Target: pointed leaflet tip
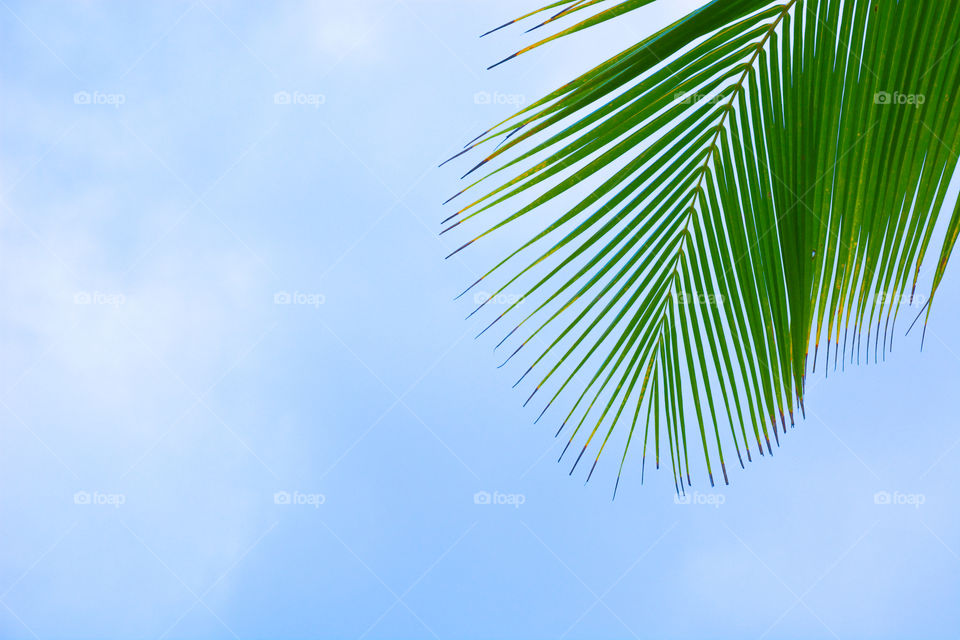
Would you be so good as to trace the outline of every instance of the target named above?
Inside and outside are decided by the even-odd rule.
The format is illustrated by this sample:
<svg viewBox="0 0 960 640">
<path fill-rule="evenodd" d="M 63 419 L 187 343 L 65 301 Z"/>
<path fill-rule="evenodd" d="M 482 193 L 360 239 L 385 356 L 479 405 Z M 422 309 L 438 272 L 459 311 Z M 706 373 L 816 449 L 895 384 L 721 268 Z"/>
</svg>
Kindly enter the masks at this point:
<svg viewBox="0 0 960 640">
<path fill-rule="evenodd" d="M 450 162 L 462 155 L 468 152 L 474 148 L 471 143 L 467 145 L 467 147 L 462 150 L 449 158 L 438 165 L 438 168 L 441 168 Z"/>
<path fill-rule="evenodd" d="M 488 67 L 487 70 L 491 70 L 496 67 L 518 56 L 519 52 L 513 54 L 502 60 Z"/>
<path fill-rule="evenodd" d="M 507 364 L 512 358 L 524 345 L 525 344 L 521 344 L 502 364 L 497 367 L 498 369 L 501 368 Z M 516 384 L 515 384 L 512 388 L 516 386 Z M 519 383 L 519 379 L 517 383 L 518 384 Z M 525 402 L 524 407 L 526 404 Z"/>
<path fill-rule="evenodd" d="M 562 16 L 571 12 L 578 6 L 582 4 L 586 0 L 580 0 L 573 5 L 573 6 L 565 8 L 541 23 L 525 31 L 525 33 L 529 33 L 546 25 L 554 21 Z"/>
<path fill-rule="evenodd" d="M 465 148 L 469 147 L 488 134 L 493 130 L 489 129 L 474 138 L 464 145 L 464 149 Z"/>
<path fill-rule="evenodd" d="M 489 161 L 489 157 L 480 162 L 471 169 L 465 174 L 461 176 L 461 180 L 462 180 L 470 175 L 479 168 Z"/>
<path fill-rule="evenodd" d="M 613 494 L 612 501 L 614 501 L 616 497 L 620 477 L 618 473 L 618 476 L 615 483 L 615 488 Z"/>
<path fill-rule="evenodd" d="M 880 335 L 880 320 L 878 316 L 877 327 L 877 332 L 875 342 L 875 347 L 874 360 L 875 364 L 878 364 L 879 341 Z M 869 342 L 868 347 L 869 349 Z"/>
<path fill-rule="evenodd" d="M 512 20 L 502 25 L 488 31 L 480 35 L 479 37 L 482 38 L 495 32 L 505 28 L 515 23 L 517 20 Z"/>
<path fill-rule="evenodd" d="M 825 364 L 824 368 L 825 380 L 828 376 L 829 370 L 829 362 L 830 346 L 831 344 L 828 336 L 826 353 L 825 360 Z"/>
<path fill-rule="evenodd" d="M 468 320 L 485 306 L 490 299 L 492 299 L 492 295 L 491 297 L 489 297 L 485 300 L 464 319 Z"/>
<path fill-rule="evenodd" d="M 593 464 L 586 480 L 584 484 L 585 487 L 587 483 L 588 483 L 594 471 L 598 461 L 598 457 Z"/>
<path fill-rule="evenodd" d="M 532 370 L 533 366 L 532 364 L 525 373 L 518 380 L 511 388 L 514 388 L 522 382 L 522 381 L 526 376 L 531 370 Z M 523 346 L 522 344 L 521 347 Z M 549 402 L 548 405 L 549 407 Z"/>
<path fill-rule="evenodd" d="M 586 444 L 585 444 L 574 464 L 567 476 L 571 476 L 579 462 L 586 450 L 587 446 Z"/>
<path fill-rule="evenodd" d="M 476 340 L 481 336 L 490 328 L 500 319 L 501 319 L 506 312 L 503 312 L 495 319 L 475 337 Z"/>
<path fill-rule="evenodd" d="M 920 311 L 906 332 L 905 336 L 909 334 L 913 327 L 919 319 L 923 312 L 929 302 L 929 298 L 927 301 L 920 310 Z"/>
<path fill-rule="evenodd" d="M 518 325 L 513 329 L 494 347 L 494 352 L 519 328 L 519 325 Z"/>
<path fill-rule="evenodd" d="M 441 206 L 445 205 L 462 194 L 466 190 L 461 190 L 461 191 L 452 196 L 445 201 L 443 203 Z M 452 218 L 460 214 L 457 212 L 448 217 L 441 222 L 442 225 Z"/>
<path fill-rule="evenodd" d="M 445 224 L 465 211 L 468 207 L 456 212 L 450 215 L 443 219 L 440 223 L 441 225 Z M 463 194 L 463 191 L 459 192 Z M 455 197 L 457 196 L 452 196 Z"/>
<path fill-rule="evenodd" d="M 500 148 L 504 144 L 508 141 L 519 131 L 526 125 L 522 124 L 514 129 L 508 134 L 496 145 L 495 150 Z"/>
<path fill-rule="evenodd" d="M 883 354 L 883 361 L 885 361 L 886 352 L 887 348 L 887 336 L 889 328 L 889 323 L 890 319 L 889 310 L 888 312 L 887 319 L 884 326 L 884 332 L 883 343 L 884 347 Z"/>
<path fill-rule="evenodd" d="M 562 459 L 564 455 L 569 446 L 572 442 L 572 437 L 568 442 L 561 454 L 561 455 L 558 459 L 558 464 Z"/>
<path fill-rule="evenodd" d="M 849 326 L 846 326 L 844 332 L 844 344 L 841 365 L 841 372 L 845 371 L 846 351 L 848 334 L 849 330 Z M 851 363 L 852 361 L 852 345 L 851 347 Z"/>
<path fill-rule="evenodd" d="M 466 289 L 454 298 L 454 302 L 455 301 L 459 299 L 480 282 L 483 278 L 482 276 L 479 278 Z"/>
<path fill-rule="evenodd" d="M 471 244 L 475 241 L 475 239 L 466 243 L 445 257 L 445 260 L 448 259 L 457 253 Z"/>
<path fill-rule="evenodd" d="M 552 404 L 552 400 L 551 402 L 548 402 L 548 403 L 541 412 L 538 417 L 534 422 L 534 424 L 537 424 L 551 404 Z"/>
<path fill-rule="evenodd" d="M 539 389 L 541 387 L 537 386 L 534 390 L 523 405 L 523 407 L 527 407 L 526 406 L 535 394 Z"/>
<path fill-rule="evenodd" d="M 442 230 L 438 235 L 438 236 L 442 236 L 443 235 L 454 228 L 458 226 L 463 222 L 459 221 L 454 224 Z"/>
<path fill-rule="evenodd" d="M 562 430 L 566 423 L 566 420 L 565 420 L 558 429 L 558 430 L 555 435 L 555 438 L 559 436 L 559 434 Z"/>
</svg>

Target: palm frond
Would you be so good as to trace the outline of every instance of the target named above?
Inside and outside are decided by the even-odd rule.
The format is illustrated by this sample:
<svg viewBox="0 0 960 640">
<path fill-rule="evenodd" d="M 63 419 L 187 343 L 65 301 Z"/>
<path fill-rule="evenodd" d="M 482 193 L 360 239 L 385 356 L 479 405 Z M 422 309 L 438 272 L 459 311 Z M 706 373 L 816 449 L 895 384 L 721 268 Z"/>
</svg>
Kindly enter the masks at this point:
<svg viewBox="0 0 960 640">
<path fill-rule="evenodd" d="M 945 52 L 960 39 L 960 3 L 894 0 L 716 0 L 606 61 L 479 136 L 458 155 L 500 140 L 467 174 L 489 169 L 453 197 L 469 202 L 446 219 L 444 233 L 467 223 L 484 225 L 453 254 L 521 219 L 535 216 L 541 229 L 471 285 L 498 278 L 502 283 L 473 313 L 511 287 L 530 281 L 523 296 L 492 320 L 481 333 L 511 317 L 501 344 L 515 343 L 506 365 L 526 344 L 548 341 L 519 379 L 534 385 L 527 402 L 542 388 L 551 390 L 536 421 L 563 398 L 567 411 L 556 419 L 576 453 L 570 474 L 593 445 L 588 481 L 616 428 L 624 439 L 614 494 L 638 424 L 643 430 L 641 471 L 650 448 L 658 468 L 664 438 L 677 491 L 692 483 L 688 448 L 701 448 L 710 483 L 718 461 L 725 483 L 731 443 L 741 466 L 756 453 L 769 455 L 803 408 L 807 372 L 835 370 L 838 363 L 869 361 L 890 350 L 901 307 L 914 307 L 918 279 L 941 209 L 953 205 L 926 302 L 920 310 L 925 325 L 960 227 L 960 206 L 945 201 L 960 149 L 960 69 Z M 567 0 L 526 15 L 540 20 L 534 28 L 579 16 L 581 20 L 505 59 L 650 4 L 655 0 Z M 522 316 L 528 299 L 537 305 Z"/>
</svg>

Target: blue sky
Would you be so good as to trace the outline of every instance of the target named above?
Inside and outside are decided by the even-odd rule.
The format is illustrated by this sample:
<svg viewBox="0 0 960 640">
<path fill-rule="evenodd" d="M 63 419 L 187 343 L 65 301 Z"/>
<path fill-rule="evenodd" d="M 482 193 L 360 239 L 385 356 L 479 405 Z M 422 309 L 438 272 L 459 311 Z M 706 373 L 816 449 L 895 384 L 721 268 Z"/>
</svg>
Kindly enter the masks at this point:
<svg viewBox="0 0 960 640">
<path fill-rule="evenodd" d="M 955 407 L 960 371 L 960 285 L 954 268 L 943 283 L 923 354 L 915 337 L 900 338 L 887 362 L 810 383 L 807 420 L 789 433 L 775 456 L 731 472 L 731 486 L 712 490 L 699 473 L 694 504 L 675 504 L 669 472 L 649 473 L 641 487 L 637 457 L 630 458 L 616 502 L 610 500 L 615 468 L 610 457 L 588 486 L 554 462 L 561 448 L 552 424 L 535 426 L 511 374 L 496 370 L 491 341 L 473 341 L 479 322 L 463 322 L 470 302 L 450 300 L 512 242 L 509 236 L 443 261 L 464 239 L 436 236 L 461 167 L 436 169 L 438 162 L 493 122 L 700 3 L 666 1 L 487 73 L 483 68 L 529 41 L 518 28 L 481 41 L 476 35 L 537 4 L 502 0 L 368 0 L 299 2 L 25 3 L 2 0 L 0 8 L 0 298 L 0 636 L 7 638 L 399 638 L 751 638 L 955 637 L 960 626 L 960 444 Z M 894 504 L 876 504 L 877 491 L 892 494 Z M 491 494 L 493 504 L 476 504 L 477 492 Z"/>
</svg>

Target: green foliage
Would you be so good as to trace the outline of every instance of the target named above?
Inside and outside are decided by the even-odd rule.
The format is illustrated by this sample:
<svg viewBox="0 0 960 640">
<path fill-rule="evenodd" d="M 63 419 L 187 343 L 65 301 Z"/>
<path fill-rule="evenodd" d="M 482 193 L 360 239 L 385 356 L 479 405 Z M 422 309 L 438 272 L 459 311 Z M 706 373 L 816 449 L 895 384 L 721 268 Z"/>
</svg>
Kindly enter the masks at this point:
<svg viewBox="0 0 960 640">
<path fill-rule="evenodd" d="M 580 450 L 571 473 L 592 444 L 595 456 L 588 480 L 615 429 L 624 437 L 616 483 L 635 435 L 659 467 L 661 450 L 667 451 L 678 491 L 691 482 L 688 448 L 701 448 L 711 483 L 717 460 L 725 481 L 731 444 L 741 465 L 767 450 L 803 411 L 806 373 L 872 357 L 891 349 L 901 305 L 909 314 L 923 263 L 940 211 L 953 209 L 922 313 L 925 324 L 960 226 L 960 207 L 945 201 L 960 149 L 960 70 L 950 50 L 960 39 L 960 3 L 935 0 L 787 0 L 716 0 L 580 76 L 479 137 L 465 151 L 502 139 L 472 171 L 500 165 L 456 195 L 479 193 L 446 221 L 483 226 L 459 251 L 485 236 L 534 213 L 542 229 L 475 282 L 499 278 L 502 283 L 479 308 L 527 275 L 534 283 L 489 326 L 508 316 L 514 321 L 504 340 L 521 340 L 513 355 L 537 335 L 548 344 L 524 373 L 551 393 L 540 416 L 567 391 L 562 426 Z M 647 5 L 655 0 L 566 0 L 527 15 L 551 16 L 539 26 L 575 16 L 581 21 L 507 58 Z M 584 182 L 597 185 L 585 197 L 574 192 Z"/>
</svg>

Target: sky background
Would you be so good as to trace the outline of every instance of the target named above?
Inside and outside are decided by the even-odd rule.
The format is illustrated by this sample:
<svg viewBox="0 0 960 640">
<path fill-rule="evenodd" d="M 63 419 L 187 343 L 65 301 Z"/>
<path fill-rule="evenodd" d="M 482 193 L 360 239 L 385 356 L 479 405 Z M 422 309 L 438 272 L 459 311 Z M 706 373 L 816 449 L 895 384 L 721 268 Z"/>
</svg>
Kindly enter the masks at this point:
<svg viewBox="0 0 960 640">
<path fill-rule="evenodd" d="M 886 363 L 809 382 L 807 414 L 774 454 L 731 472 L 731 486 L 711 489 L 698 465 L 692 504 L 676 504 L 669 471 L 651 472 L 639 483 L 639 456 L 629 456 L 616 502 L 610 501 L 618 454 L 603 458 L 589 486 L 555 462 L 563 445 L 551 423 L 536 425 L 511 372 L 497 371 L 492 339 L 472 340 L 482 321 L 463 322 L 471 300 L 450 301 L 510 243 L 510 236 L 443 261 L 465 238 L 436 235 L 465 164 L 437 169 L 437 163 L 492 123 L 700 4 L 667 0 L 488 72 L 483 69 L 531 40 L 517 28 L 480 41 L 477 35 L 538 4 L 535 0 L 367 0 L 299 2 L 0 2 L 0 613 L 0 638 L 494 638 L 956 638 L 960 632 L 960 450 L 956 402 L 960 381 L 960 284 L 955 267 L 944 280 L 922 354 L 917 336 L 900 337 Z M 488 492 L 505 504 L 476 504 L 475 493 Z M 876 504 L 883 490 L 903 504 Z"/>
</svg>

